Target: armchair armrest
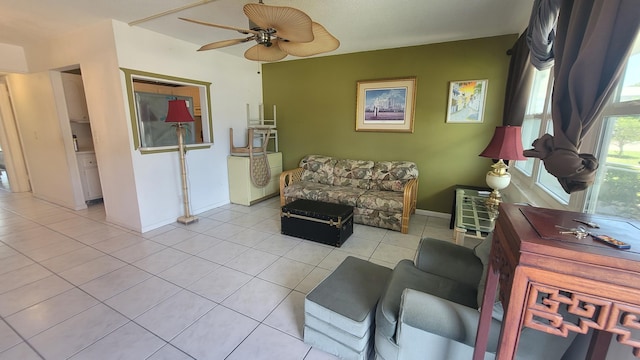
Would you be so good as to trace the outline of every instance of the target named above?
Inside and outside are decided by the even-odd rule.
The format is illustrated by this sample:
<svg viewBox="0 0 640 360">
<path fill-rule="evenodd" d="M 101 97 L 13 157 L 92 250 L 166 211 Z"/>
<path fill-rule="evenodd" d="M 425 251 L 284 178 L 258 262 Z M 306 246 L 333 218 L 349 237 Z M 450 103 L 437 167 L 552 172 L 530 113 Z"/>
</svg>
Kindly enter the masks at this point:
<svg viewBox="0 0 640 360">
<path fill-rule="evenodd" d="M 478 286 L 483 270 L 483 265 L 480 259 L 475 255 L 473 250 L 450 242 L 428 238 L 421 239 L 415 261 L 416 267 L 423 271 L 438 275 L 470 286 L 475 288 Z"/>
<path fill-rule="evenodd" d="M 280 187 L 280 196 L 281 206 L 286 205 L 285 201 L 284 191 L 286 187 L 296 182 L 300 181 L 303 170 L 302 168 L 296 168 L 291 170 L 283 171 L 280 176 L 279 189 Z"/>
<path fill-rule="evenodd" d="M 478 310 L 443 299 L 430 294 L 411 289 L 405 289 L 402 296 L 398 325 L 397 340 L 400 350 L 412 352 L 408 349 L 425 347 L 436 349 L 442 346 L 450 352 L 452 347 L 448 345 L 437 346 L 434 342 L 449 343 L 453 341 L 460 343 L 462 350 L 457 351 L 468 351 L 473 352 L 477 332 L 477 328 L 480 314 Z M 500 322 L 492 318 L 487 348 L 489 352 L 496 352 L 501 324 Z"/>
<path fill-rule="evenodd" d="M 425 293 L 411 289 L 407 289 L 403 292 L 398 322 L 397 341 L 399 349 L 398 358 L 419 358 L 425 354 L 430 354 L 430 358 L 439 359 L 467 359 L 471 357 L 475 343 L 480 312 L 474 309 Z M 568 332 L 567 337 L 559 336 L 530 328 L 524 328 L 521 335 L 516 358 L 526 360 L 549 359 L 562 359 L 576 338 L 577 332 Z M 492 317 L 485 359 L 492 359 L 497 349 L 501 322 Z"/>
</svg>

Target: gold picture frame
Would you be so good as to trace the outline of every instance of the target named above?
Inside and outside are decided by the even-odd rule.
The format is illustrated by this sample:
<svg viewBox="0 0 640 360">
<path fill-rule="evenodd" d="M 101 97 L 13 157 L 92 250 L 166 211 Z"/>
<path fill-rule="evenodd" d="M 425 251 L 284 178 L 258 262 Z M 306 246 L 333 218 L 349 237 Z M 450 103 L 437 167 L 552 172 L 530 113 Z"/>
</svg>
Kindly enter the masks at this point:
<svg viewBox="0 0 640 360">
<path fill-rule="evenodd" d="M 416 77 L 405 77 L 403 78 L 357 81 L 356 131 L 387 132 L 406 132 L 413 133 L 414 129 L 414 122 L 416 87 Z"/>
</svg>

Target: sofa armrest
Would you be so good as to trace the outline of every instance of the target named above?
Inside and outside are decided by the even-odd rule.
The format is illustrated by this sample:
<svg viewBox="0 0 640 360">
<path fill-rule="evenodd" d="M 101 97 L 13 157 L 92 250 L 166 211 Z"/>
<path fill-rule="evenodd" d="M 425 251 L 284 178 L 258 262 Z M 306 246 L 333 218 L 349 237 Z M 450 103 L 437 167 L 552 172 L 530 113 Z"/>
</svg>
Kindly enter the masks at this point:
<svg viewBox="0 0 640 360">
<path fill-rule="evenodd" d="M 284 193 L 284 189 L 288 186 L 296 182 L 300 181 L 303 170 L 302 168 L 296 168 L 291 170 L 283 171 L 280 176 L 279 186 L 280 192 L 280 196 L 281 206 L 286 205 L 285 200 Z"/>
<path fill-rule="evenodd" d="M 403 196 L 403 209 L 401 227 L 401 233 L 405 234 L 408 233 L 409 222 L 411 214 L 415 213 L 417 200 L 418 184 L 418 178 L 415 178 L 408 181 L 404 187 Z"/>
<path fill-rule="evenodd" d="M 424 346 L 424 341 L 416 341 L 416 337 L 429 337 L 443 341 L 451 340 L 471 347 L 471 353 L 475 344 L 478 323 L 480 314 L 478 310 L 443 299 L 436 296 L 411 289 L 405 289 L 403 292 L 398 324 L 397 341 L 400 348 L 407 346 Z M 487 348 L 489 352 L 496 352 L 501 323 L 492 318 Z"/>
<path fill-rule="evenodd" d="M 416 267 L 423 271 L 441 276 L 470 286 L 474 288 L 478 286 L 483 270 L 483 265 L 481 261 L 474 253 L 472 249 L 446 241 L 428 238 L 423 238 L 420 242 L 415 261 Z"/>
</svg>

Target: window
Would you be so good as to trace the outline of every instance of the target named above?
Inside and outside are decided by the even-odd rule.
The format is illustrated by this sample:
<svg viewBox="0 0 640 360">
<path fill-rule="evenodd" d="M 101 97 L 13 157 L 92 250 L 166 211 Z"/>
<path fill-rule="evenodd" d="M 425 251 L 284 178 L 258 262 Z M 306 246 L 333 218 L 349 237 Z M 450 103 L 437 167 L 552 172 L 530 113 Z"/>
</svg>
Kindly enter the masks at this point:
<svg viewBox="0 0 640 360">
<path fill-rule="evenodd" d="M 553 125 L 551 111 L 551 97 L 553 85 L 553 77 L 551 69 L 536 71 L 522 127 L 523 148 L 529 149 L 534 140 L 546 133 L 553 134 Z M 534 192 L 543 198 L 538 201 L 546 205 L 550 202 L 557 204 L 557 207 L 566 207 L 569 203 L 570 197 L 564 191 L 555 177 L 546 171 L 541 160 L 534 158 L 529 158 L 526 160 L 516 161 L 514 166 L 522 174 L 519 178 L 521 187 L 528 189 L 527 193 Z"/>
<path fill-rule="evenodd" d="M 186 101 L 189 110 L 194 119 L 193 123 L 186 124 L 185 144 L 191 149 L 202 147 L 209 147 L 212 142 L 213 134 L 210 113 L 207 106 L 210 98 L 210 83 L 143 72 L 126 69 L 122 69 L 125 75 L 131 118 L 134 147 L 144 153 L 153 153 L 161 151 L 171 151 L 177 148 L 177 138 L 174 126 L 165 122 L 168 106 L 168 101 L 178 99 Z"/>
<path fill-rule="evenodd" d="M 590 189 L 585 205 L 585 210 L 592 213 L 622 216 L 640 220 L 640 41 L 637 41 L 629 59 L 621 82 L 609 105 L 603 111 L 603 121 L 597 154 L 600 164 L 595 185 Z"/>
<path fill-rule="evenodd" d="M 532 158 L 524 161 L 517 161 L 512 172 L 514 182 L 531 202 L 542 206 L 609 215 L 623 216 L 640 220 L 640 38 L 638 38 L 626 65 L 622 80 L 611 99 L 602 111 L 601 120 L 583 140 L 581 152 L 592 153 L 597 157 L 600 163 L 595 182 L 587 191 L 574 193 L 570 195 L 565 193 L 555 177 L 547 172 L 541 160 Z M 553 79 L 552 70 L 536 71 L 528 106 L 522 126 L 523 147 L 528 150 L 534 140 L 546 133 L 553 134 L 550 103 Z"/>
<path fill-rule="evenodd" d="M 543 122 L 550 118 L 550 95 L 552 83 L 550 80 L 551 74 L 550 70 L 536 71 L 529 100 L 525 114 L 525 118 L 522 125 L 522 137 L 524 148 L 528 148 L 533 141 L 539 137 Z M 529 160 L 517 161 L 515 167 L 528 176 L 532 176 L 533 174 L 535 159 L 530 157 Z"/>
</svg>

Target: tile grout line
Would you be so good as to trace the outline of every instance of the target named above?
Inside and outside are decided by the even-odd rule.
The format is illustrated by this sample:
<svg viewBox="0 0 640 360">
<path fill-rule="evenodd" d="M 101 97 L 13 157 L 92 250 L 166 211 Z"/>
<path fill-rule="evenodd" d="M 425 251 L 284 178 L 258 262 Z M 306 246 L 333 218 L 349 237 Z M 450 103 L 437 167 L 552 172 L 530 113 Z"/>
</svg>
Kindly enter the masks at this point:
<svg viewBox="0 0 640 360">
<path fill-rule="evenodd" d="M 201 230 L 192 230 L 187 227 L 168 225 L 174 227 L 173 228 L 148 238 L 143 235 L 136 232 L 126 231 L 124 233 L 130 233 L 134 235 L 139 236 L 144 239 L 152 241 L 157 244 L 164 246 L 164 248 L 147 255 L 144 258 L 151 256 L 167 249 L 171 249 L 187 255 L 186 258 L 164 269 L 156 274 L 134 265 L 134 263 L 142 259 L 137 259 L 134 261 L 125 261 L 93 246 L 98 243 L 111 239 L 120 235 L 113 236 L 97 242 L 90 244 L 85 243 L 75 238 L 60 232 L 14 211 L 8 210 L 12 213 L 34 223 L 39 226 L 42 226 L 48 229 L 80 243 L 103 254 L 99 257 L 107 255 L 114 259 L 121 261 L 125 264 L 123 266 L 101 275 L 82 284 L 75 285 L 61 276 L 47 267 L 8 244 L 4 244 L 14 251 L 46 269 L 68 283 L 73 287 L 81 291 L 97 301 L 97 304 L 89 308 L 92 308 L 99 304 L 102 304 L 122 316 L 127 320 L 123 325 L 102 336 L 100 339 L 96 340 L 77 352 L 80 352 L 121 328 L 131 322 L 141 327 L 150 333 L 162 340 L 165 344 L 155 351 L 154 354 L 168 344 L 184 353 L 183 350 L 173 345 L 171 341 L 181 334 L 187 329 L 216 307 L 221 306 L 240 315 L 249 317 L 255 321 L 256 320 L 247 315 L 233 309 L 227 307 L 220 302 L 214 301 L 204 296 L 198 294 L 189 289 L 187 286 L 183 286 L 163 278 L 160 274 L 165 271 L 181 264 L 194 257 L 208 261 L 219 266 L 214 269 L 201 276 L 196 280 L 190 283 L 190 285 L 214 272 L 218 268 L 223 267 L 250 276 L 250 279 L 240 287 L 225 297 L 224 301 L 241 289 L 254 279 L 258 279 L 287 289 L 288 291 L 286 296 L 276 304 L 262 320 L 258 321 L 258 325 L 234 348 L 234 351 L 252 334 L 256 331 L 260 324 L 262 324 L 283 334 L 296 339 L 301 340 L 284 331 L 265 323 L 265 322 L 284 301 L 295 292 L 304 295 L 305 293 L 295 289 L 304 281 L 317 269 L 330 272 L 333 271 L 319 266 L 322 262 L 328 258 L 333 251 L 340 248 L 332 248 L 326 255 L 322 256 L 321 260 L 314 264 L 310 264 L 286 257 L 287 254 L 303 242 L 296 244 L 281 255 L 276 255 L 277 259 L 270 264 L 255 275 L 247 273 L 241 270 L 237 270 L 226 266 L 230 261 L 241 256 L 249 249 L 253 249 L 259 251 L 265 251 L 256 249 L 257 244 L 249 246 L 239 243 L 233 241 L 229 238 L 218 240 L 241 246 L 248 247 L 243 252 L 234 256 L 223 264 L 220 264 L 199 256 L 203 249 L 196 254 L 189 253 L 174 247 L 175 246 L 188 240 L 196 236 L 201 235 L 212 236 L 204 232 L 209 231 L 214 228 Z M 96 298 L 92 295 L 83 290 L 80 286 L 86 283 L 107 275 L 126 266 L 131 266 L 149 275 L 148 279 L 143 280 L 143 282 L 154 277 L 171 284 L 177 287 L 177 292 L 165 298 L 144 311 L 136 317 L 130 318 L 104 302 L 140 284 L 141 282 L 111 296 L 103 301 Z M 202 297 L 212 302 L 215 306 L 194 320 L 174 336 L 171 340 L 167 341 L 162 338 L 149 329 L 136 322 L 135 319 L 161 304 L 183 290 L 187 291 L 196 296 Z M 260 278 L 259 275 L 280 259 L 284 259 L 301 263 L 308 266 L 312 266 L 311 270 L 299 281 L 291 288 L 279 284 L 272 281 Z M 191 232 L 195 234 L 172 245 L 166 245 L 152 239 L 175 229 L 182 229 Z M 244 225 L 240 225 L 232 223 L 233 219 L 225 221 L 214 219 L 211 220 L 222 222 L 220 224 L 229 224 L 241 227 L 245 230 L 257 230 L 253 227 L 257 224 Z M 368 260 L 372 260 L 375 253 L 389 233 L 386 233 L 377 243 L 375 248 L 368 257 Z M 77 216 L 112 227 L 112 225 L 82 215 L 76 214 Z M 27 339 L 25 339 L 12 327 L 10 328 L 35 351 Z M 276 220 L 274 216 L 269 216 L 260 219 L 259 223 L 270 220 Z M 77 265 L 72 268 L 63 270 L 65 271 L 81 266 L 96 259 L 95 258 Z M 274 236 L 279 235 L 276 233 L 269 232 L 270 236 L 258 243 L 259 244 Z M 354 252 L 340 250 L 351 256 L 361 256 Z M 420 235 L 413 235 L 420 237 L 425 231 L 427 226 L 426 223 L 422 227 L 422 234 Z M 219 211 L 227 211 L 234 212 L 233 206 L 229 206 L 230 208 Z M 82 312 L 62 321 L 64 322 L 88 310 L 87 309 Z M 305 354 L 303 358 L 307 357 L 311 351 L 311 347 Z M 46 329 L 40 332 L 43 332 L 61 323 L 57 323 Z M 116 251 L 128 248 L 136 245 L 130 245 Z M 37 303 L 51 299 L 50 297 Z M 77 236 L 90 234 L 89 233 L 76 235 Z M 394 246 L 394 244 L 386 243 L 386 244 Z M 381 259 L 375 259 L 377 260 L 387 262 Z M 267 209 L 270 208 L 266 206 L 263 208 Z M 115 229 L 122 230 L 115 226 Z M 248 215 L 240 212 L 237 213 L 241 214 Z M 209 249 L 217 245 L 212 245 Z M 229 357 L 233 352 L 231 350 Z M 218 211 L 212 215 L 219 213 Z M 3 317 L 3 321 L 7 322 Z M 25 310 L 22 309 L 17 312 Z M 41 356 L 39 352 L 36 353 Z M 61 220 L 61 222 L 67 220 Z"/>
</svg>

